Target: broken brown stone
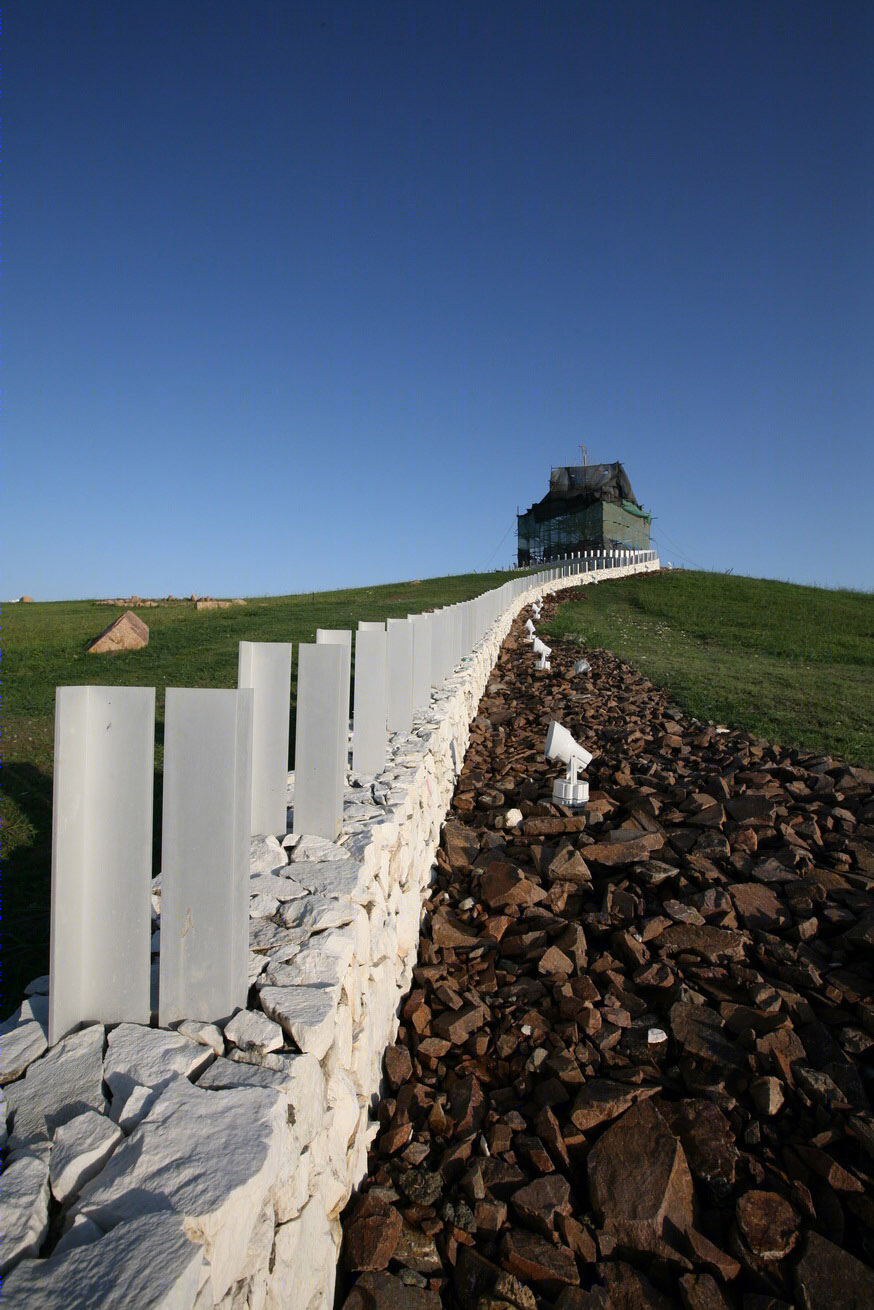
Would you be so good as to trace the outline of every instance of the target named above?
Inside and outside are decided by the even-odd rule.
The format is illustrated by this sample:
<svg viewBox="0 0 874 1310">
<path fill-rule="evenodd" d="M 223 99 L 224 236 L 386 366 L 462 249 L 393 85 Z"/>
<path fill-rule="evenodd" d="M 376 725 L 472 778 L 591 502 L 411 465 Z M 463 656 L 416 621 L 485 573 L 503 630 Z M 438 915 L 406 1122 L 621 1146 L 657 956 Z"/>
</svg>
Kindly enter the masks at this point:
<svg viewBox="0 0 874 1310">
<path fill-rule="evenodd" d="M 475 832 L 462 823 L 449 821 L 444 824 L 441 836 L 442 845 L 452 868 L 462 871 L 468 869 L 479 854 L 479 840 Z"/>
<path fill-rule="evenodd" d="M 740 1197 L 736 1207 L 737 1222 L 745 1242 L 754 1255 L 765 1261 L 781 1260 L 794 1246 L 798 1239 L 799 1217 L 795 1210 L 777 1193 L 753 1189 Z"/>
<path fill-rule="evenodd" d="M 606 1079 L 593 1079 L 585 1084 L 575 1099 L 570 1115 L 571 1121 L 582 1133 L 616 1117 L 642 1098 L 654 1095 L 659 1087 L 642 1087 L 619 1083 Z"/>
<path fill-rule="evenodd" d="M 490 864 L 488 871 L 481 876 L 479 892 L 484 902 L 492 908 L 498 908 L 512 905 L 523 906 L 531 906 L 546 898 L 547 893 L 520 873 L 518 869 L 505 861 Z"/>
<path fill-rule="evenodd" d="M 344 1232 L 343 1261 L 347 1268 L 358 1271 L 386 1269 L 395 1251 L 403 1226 L 403 1221 L 399 1212 L 391 1205 L 373 1203 L 366 1196 L 357 1216 L 346 1225 Z"/>
<path fill-rule="evenodd" d="M 588 1155 L 589 1190 L 593 1206 L 601 1218 L 604 1231 L 622 1247 L 662 1255 L 692 1223 L 693 1184 L 682 1147 L 651 1100 L 646 1100 L 635 1105 L 605 1131 Z"/>
<path fill-rule="evenodd" d="M 588 865 L 597 864 L 612 867 L 620 867 L 630 865 L 648 859 L 653 851 L 660 850 L 664 844 L 664 836 L 660 834 L 645 834 L 636 839 L 614 843 L 595 843 L 584 848 L 585 859 Z"/>
<path fill-rule="evenodd" d="M 394 1045 L 386 1049 L 384 1058 L 386 1075 L 388 1081 L 393 1090 L 397 1090 L 412 1074 L 412 1060 L 409 1052 L 405 1047 Z"/>
<path fill-rule="evenodd" d="M 502 1262 L 505 1268 L 522 1280 L 555 1295 L 566 1285 L 578 1285 L 580 1281 L 575 1259 L 567 1248 L 553 1245 L 544 1238 L 535 1233 L 522 1230 L 512 1230 L 504 1236 L 501 1249 Z"/>
<path fill-rule="evenodd" d="M 560 1174 L 551 1173 L 535 1180 L 513 1194 L 510 1199 L 514 1211 L 526 1225 L 549 1238 L 555 1229 L 557 1214 L 571 1215 L 570 1185 Z"/>
<path fill-rule="evenodd" d="M 678 1281 L 684 1307 L 688 1310 L 732 1310 L 732 1304 L 714 1278 L 709 1273 L 685 1274 Z"/>
<path fill-rule="evenodd" d="M 460 1044 L 465 1041 L 468 1036 L 482 1026 L 484 1019 L 484 1013 L 481 1006 L 469 1004 L 464 1006 L 459 1010 L 450 1010 L 446 1011 L 433 1021 L 432 1028 L 435 1034 L 456 1045 Z"/>
<path fill-rule="evenodd" d="M 799 1301 L 804 1310 L 833 1310 L 836 1306 L 843 1310 L 869 1310 L 874 1303 L 874 1270 L 816 1232 L 811 1231 L 807 1234 L 804 1252 L 795 1269 L 795 1284 Z"/>
<path fill-rule="evenodd" d="M 574 972 L 574 963 L 556 946 L 552 946 L 541 956 L 538 965 L 538 972 L 547 976 L 567 976 Z"/>
<path fill-rule="evenodd" d="M 592 876 L 588 866 L 579 851 L 569 845 L 560 849 L 550 862 L 547 868 L 547 877 L 550 882 L 568 882 L 580 887 L 590 887 L 592 883 Z"/>
<path fill-rule="evenodd" d="M 408 1285 L 393 1275 L 381 1272 L 368 1272 L 359 1277 L 343 1304 L 343 1310 L 441 1310 L 442 1304 L 439 1292 Z"/>
</svg>

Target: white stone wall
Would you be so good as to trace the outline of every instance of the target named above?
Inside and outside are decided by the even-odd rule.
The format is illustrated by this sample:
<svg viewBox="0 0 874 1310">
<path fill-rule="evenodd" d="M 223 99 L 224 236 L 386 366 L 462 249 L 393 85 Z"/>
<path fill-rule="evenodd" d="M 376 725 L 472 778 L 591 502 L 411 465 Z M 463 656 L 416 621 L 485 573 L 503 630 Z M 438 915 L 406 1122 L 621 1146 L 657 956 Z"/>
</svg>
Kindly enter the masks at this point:
<svg viewBox="0 0 874 1310">
<path fill-rule="evenodd" d="M 389 762 L 378 778 L 348 778 L 342 833 L 336 844 L 304 836 L 253 840 L 250 909 L 250 978 L 259 998 L 223 1027 L 187 1021 L 173 1031 L 130 1024 L 85 1027 L 47 1051 L 44 1033 L 47 980 L 39 980 L 2 1038 L 0 1072 L 11 1125 L 0 1206 L 0 1266 L 4 1305 L 68 1309 L 79 1304 L 236 1310 L 331 1310 L 343 1208 L 366 1171 L 368 1146 L 375 1133 L 384 1049 L 395 1039 L 401 1002 L 409 989 L 416 960 L 422 902 L 430 883 L 439 836 L 469 741 L 469 727 L 513 617 L 539 594 L 658 568 L 656 562 L 554 579 L 519 596 L 414 720 L 412 733 L 390 737 Z M 34 1258 L 47 1241 L 50 1192 L 62 1204 L 61 1237 L 49 1258 Z M 152 903 L 158 929 L 161 885 L 157 879 Z M 301 1053 L 281 1051 L 291 1038 Z"/>
</svg>

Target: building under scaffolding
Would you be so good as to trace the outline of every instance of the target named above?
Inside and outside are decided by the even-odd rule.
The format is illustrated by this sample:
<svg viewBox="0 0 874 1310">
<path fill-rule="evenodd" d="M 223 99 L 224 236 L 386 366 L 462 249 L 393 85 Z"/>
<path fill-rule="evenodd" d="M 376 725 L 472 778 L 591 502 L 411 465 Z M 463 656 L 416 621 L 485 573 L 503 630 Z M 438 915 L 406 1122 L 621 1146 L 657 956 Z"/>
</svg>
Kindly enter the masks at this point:
<svg viewBox="0 0 874 1310">
<path fill-rule="evenodd" d="M 518 565 L 522 567 L 559 558 L 580 550 L 607 548 L 649 549 L 651 517 L 637 502 L 622 463 L 559 467 L 551 470 L 549 491 L 545 497 L 517 517 Z"/>
</svg>

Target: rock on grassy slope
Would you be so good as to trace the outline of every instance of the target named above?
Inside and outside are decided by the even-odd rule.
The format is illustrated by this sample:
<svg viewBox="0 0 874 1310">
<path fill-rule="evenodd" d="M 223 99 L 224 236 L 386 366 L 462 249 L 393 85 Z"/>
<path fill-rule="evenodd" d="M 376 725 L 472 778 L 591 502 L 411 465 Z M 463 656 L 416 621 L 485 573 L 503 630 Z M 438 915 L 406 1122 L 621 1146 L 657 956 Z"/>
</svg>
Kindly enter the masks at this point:
<svg viewBox="0 0 874 1310">
<path fill-rule="evenodd" d="M 486 691 L 444 835 L 414 978 L 396 1045 L 386 1055 L 386 1091 L 366 1182 L 343 1216 L 347 1307 L 459 1306 L 466 1310 L 656 1306 L 772 1308 L 874 1305 L 874 1120 L 872 1116 L 874 889 L 874 774 L 829 758 L 787 750 L 688 720 L 639 674 L 604 651 L 590 651 L 591 676 L 572 676 L 579 649 L 555 646 L 551 674 L 537 674 L 517 621 Z M 549 801 L 558 767 L 541 757 L 546 729 L 554 716 L 593 752 L 589 807 L 572 815 Z"/>
</svg>

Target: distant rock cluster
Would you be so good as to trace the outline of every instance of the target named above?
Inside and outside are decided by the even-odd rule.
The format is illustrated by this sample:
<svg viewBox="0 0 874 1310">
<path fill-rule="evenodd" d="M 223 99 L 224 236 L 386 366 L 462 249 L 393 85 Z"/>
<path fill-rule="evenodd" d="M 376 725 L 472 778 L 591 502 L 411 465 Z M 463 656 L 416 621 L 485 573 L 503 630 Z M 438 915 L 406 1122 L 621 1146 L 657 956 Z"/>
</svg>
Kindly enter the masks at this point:
<svg viewBox="0 0 874 1310">
<path fill-rule="evenodd" d="M 178 599 L 171 594 L 162 599 L 142 599 L 135 595 L 128 598 L 100 599 L 94 604 L 105 606 L 151 608 L 159 607 L 172 603 L 180 603 Z M 217 600 L 211 597 L 199 597 L 193 593 L 187 599 L 199 609 L 225 608 L 237 605 L 243 605 L 247 602 L 242 598 L 236 598 L 229 600 Z M 180 602 L 185 603 L 185 597 Z"/>
</svg>

